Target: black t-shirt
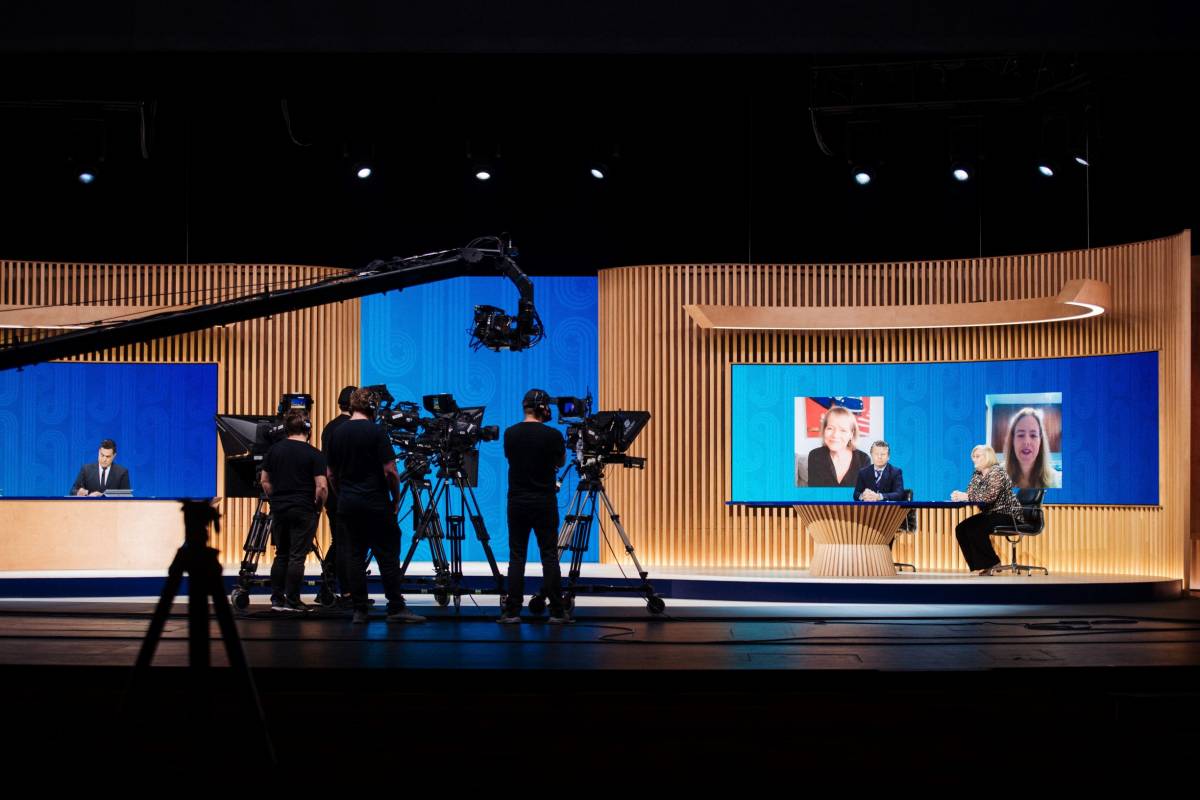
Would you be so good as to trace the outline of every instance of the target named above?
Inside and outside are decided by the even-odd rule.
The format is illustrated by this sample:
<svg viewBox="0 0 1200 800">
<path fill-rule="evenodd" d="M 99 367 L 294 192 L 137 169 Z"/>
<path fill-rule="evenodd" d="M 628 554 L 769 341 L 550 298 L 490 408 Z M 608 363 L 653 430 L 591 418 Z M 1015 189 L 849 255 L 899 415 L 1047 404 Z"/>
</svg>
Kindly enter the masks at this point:
<svg viewBox="0 0 1200 800">
<path fill-rule="evenodd" d="M 328 462 L 328 444 L 332 433 L 339 427 L 350 419 L 349 415 L 342 413 L 326 424 L 322 431 L 321 438 L 321 450 Z M 336 512 L 337 508 L 337 495 L 331 488 L 326 505 L 326 507 L 331 514 Z"/>
<path fill-rule="evenodd" d="M 396 460 L 391 443 L 383 429 L 370 420 L 350 419 L 338 426 L 324 443 L 330 469 L 335 479 L 339 512 L 388 511 L 392 508 L 388 486 L 383 469 L 384 465 Z"/>
<path fill-rule="evenodd" d="M 509 462 L 509 482 L 508 497 L 511 502 L 537 502 L 554 501 L 556 493 L 556 469 L 562 464 L 565 453 L 565 444 L 562 436 L 556 429 L 537 422 L 522 422 L 508 428 L 504 435 L 504 453 Z"/>
<path fill-rule="evenodd" d="M 286 507 L 313 508 L 315 491 L 315 478 L 326 474 L 325 460 L 320 451 L 305 442 L 292 439 L 285 439 L 273 445 L 268 451 L 262 463 L 263 470 L 269 474 L 272 491 L 270 498 L 272 511 Z"/>
</svg>

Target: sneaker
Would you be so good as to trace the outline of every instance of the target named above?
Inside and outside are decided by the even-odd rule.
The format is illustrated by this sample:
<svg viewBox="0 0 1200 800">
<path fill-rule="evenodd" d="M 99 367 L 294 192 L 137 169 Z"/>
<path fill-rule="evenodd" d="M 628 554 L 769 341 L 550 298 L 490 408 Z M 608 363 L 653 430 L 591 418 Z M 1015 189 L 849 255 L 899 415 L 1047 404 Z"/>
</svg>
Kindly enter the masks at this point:
<svg viewBox="0 0 1200 800">
<path fill-rule="evenodd" d="M 506 611 L 495 621 L 499 624 L 519 624 L 521 621 L 519 614 L 512 612 Z"/>
<path fill-rule="evenodd" d="M 299 611 L 300 609 L 291 608 L 293 607 L 286 599 L 280 598 L 273 598 L 271 602 L 271 610 L 274 612 L 290 613 Z"/>
<path fill-rule="evenodd" d="M 297 600 L 295 601 L 287 601 L 286 606 L 288 611 L 299 613 L 309 613 L 314 611 L 314 607 L 301 601 Z"/>
<path fill-rule="evenodd" d="M 407 606 L 402 606 L 397 609 L 389 612 L 386 618 L 387 622 L 414 623 L 421 623 L 426 622 L 426 618 L 416 614 L 410 610 Z"/>
<path fill-rule="evenodd" d="M 368 612 L 364 609 L 357 609 L 353 611 L 352 621 L 351 619 L 352 624 L 366 624 L 368 621 Z"/>
<path fill-rule="evenodd" d="M 557 613 L 551 612 L 547 620 L 548 624 L 554 625 L 573 624 L 575 619 L 562 612 Z"/>
</svg>

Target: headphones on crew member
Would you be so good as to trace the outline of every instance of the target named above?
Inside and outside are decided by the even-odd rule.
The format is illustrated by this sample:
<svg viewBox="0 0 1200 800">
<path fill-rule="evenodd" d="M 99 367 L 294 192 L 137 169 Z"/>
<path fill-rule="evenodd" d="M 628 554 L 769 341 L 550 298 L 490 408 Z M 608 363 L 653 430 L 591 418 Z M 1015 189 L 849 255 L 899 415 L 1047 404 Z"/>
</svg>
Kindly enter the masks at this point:
<svg viewBox="0 0 1200 800">
<path fill-rule="evenodd" d="M 539 389 L 530 389 L 524 397 L 522 405 L 524 409 L 530 412 L 543 423 L 551 421 L 552 416 L 550 408 L 552 400 L 551 396 L 546 391 Z"/>
</svg>

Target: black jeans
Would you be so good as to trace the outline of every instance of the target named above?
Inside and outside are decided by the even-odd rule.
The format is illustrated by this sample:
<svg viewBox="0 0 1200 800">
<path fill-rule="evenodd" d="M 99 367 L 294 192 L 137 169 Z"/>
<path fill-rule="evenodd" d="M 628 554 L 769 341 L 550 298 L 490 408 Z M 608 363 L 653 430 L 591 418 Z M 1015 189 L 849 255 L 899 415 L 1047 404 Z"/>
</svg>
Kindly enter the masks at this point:
<svg viewBox="0 0 1200 800">
<path fill-rule="evenodd" d="M 339 509 L 338 515 L 341 519 L 346 535 L 344 539 L 348 546 L 347 578 L 354 610 L 368 610 L 367 580 L 364 567 L 368 548 L 378 565 L 389 612 L 398 610 L 405 605 L 400 589 L 400 564 L 399 557 L 401 536 L 396 517 L 391 510 L 381 511 L 347 511 Z"/>
<path fill-rule="evenodd" d="M 553 501 L 535 505 L 510 502 L 508 506 L 509 566 L 507 585 L 507 610 L 512 614 L 518 613 L 523 603 L 524 580 L 530 529 L 536 536 L 543 571 L 542 591 L 547 597 L 551 613 L 557 616 L 562 613 L 562 586 L 557 543 L 559 517 L 557 504 Z"/>
<path fill-rule="evenodd" d="M 971 570 L 980 570 L 998 565 L 1001 561 L 991 544 L 990 535 L 994 528 L 1001 525 L 1011 525 L 1013 521 L 1012 515 L 997 513 L 980 513 L 967 518 L 957 525 L 955 531 L 960 548 Z"/>
<path fill-rule="evenodd" d="M 272 506 L 272 537 L 275 548 L 275 556 L 271 570 L 271 592 L 273 601 L 283 597 L 292 603 L 300 600 L 300 587 L 304 572 L 304 564 L 308 553 L 311 549 L 318 520 L 315 510 L 311 508 L 285 506 L 277 508 Z"/>
<path fill-rule="evenodd" d="M 350 549 L 344 523 L 336 510 L 326 507 L 329 522 L 331 543 L 325 555 L 326 561 L 332 561 L 334 574 L 337 583 L 336 592 L 347 595 L 350 591 L 349 569 L 350 565 Z"/>
</svg>

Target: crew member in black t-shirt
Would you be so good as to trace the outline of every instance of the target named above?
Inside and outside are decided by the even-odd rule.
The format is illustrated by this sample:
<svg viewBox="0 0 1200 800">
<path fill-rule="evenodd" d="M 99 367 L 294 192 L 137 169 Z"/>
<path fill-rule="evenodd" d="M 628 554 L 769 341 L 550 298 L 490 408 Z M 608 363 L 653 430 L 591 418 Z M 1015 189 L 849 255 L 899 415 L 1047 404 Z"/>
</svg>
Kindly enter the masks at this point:
<svg viewBox="0 0 1200 800">
<path fill-rule="evenodd" d="M 332 486 L 338 500 L 338 512 L 349 542 L 349 565 L 347 571 L 353 609 L 353 623 L 367 623 L 369 602 L 364 566 L 368 548 L 372 552 L 380 570 L 383 587 L 388 601 L 387 621 L 413 623 L 426 621 L 408 609 L 400 592 L 400 567 L 399 556 L 401 535 L 397 519 L 400 500 L 400 483 L 391 442 L 383 429 L 373 421 L 378 401 L 374 394 L 366 389 L 357 389 L 350 396 L 351 417 L 335 430 L 325 443 Z"/>
<path fill-rule="evenodd" d="M 293 411 L 286 416 L 284 424 L 287 438 L 274 444 L 264 457 L 260 481 L 270 502 L 275 556 L 271 571 L 272 610 L 282 612 L 305 612 L 310 608 L 301 601 L 299 595 L 306 557 L 311 548 L 320 513 L 328 494 L 325 459 L 320 452 L 309 444 L 310 422 L 305 412 Z"/>
<path fill-rule="evenodd" d="M 331 491 L 325 508 L 330 527 L 331 543 L 326 555 L 326 560 L 333 560 L 339 595 L 339 605 L 348 606 L 350 602 L 349 579 L 346 571 L 349 567 L 349 548 L 343 524 L 337 514 L 337 497 L 336 492 Z M 321 434 L 322 453 L 328 458 L 328 443 L 333 432 L 342 424 L 350 419 L 350 397 L 357 387 L 347 386 L 340 391 L 337 401 L 341 413 L 325 425 Z"/>
<path fill-rule="evenodd" d="M 503 624 L 518 623 L 523 600 L 525 568 L 530 528 L 536 536 L 543 570 L 543 589 L 550 607 L 550 622 L 559 624 L 571 621 L 562 607 L 561 578 L 557 540 L 559 519 L 555 470 L 565 464 L 565 445 L 560 432 L 544 424 L 550 420 L 550 396 L 544 390 L 532 389 L 523 398 L 524 420 L 506 430 L 504 436 L 504 453 L 509 462 L 508 508 L 509 560 L 507 605 L 498 621 Z"/>
</svg>

